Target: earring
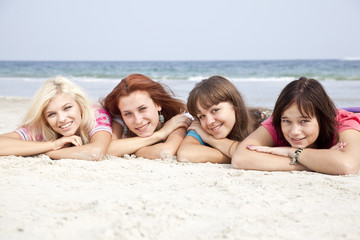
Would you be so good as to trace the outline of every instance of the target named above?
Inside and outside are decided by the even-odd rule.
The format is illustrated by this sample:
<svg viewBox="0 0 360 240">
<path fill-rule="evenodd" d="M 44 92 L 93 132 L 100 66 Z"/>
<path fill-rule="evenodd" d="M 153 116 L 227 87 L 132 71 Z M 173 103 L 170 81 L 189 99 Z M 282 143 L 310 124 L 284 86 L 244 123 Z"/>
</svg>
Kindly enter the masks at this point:
<svg viewBox="0 0 360 240">
<path fill-rule="evenodd" d="M 161 111 L 159 111 L 159 120 L 162 125 L 164 122 L 164 117 L 161 113 Z"/>
<path fill-rule="evenodd" d="M 129 128 L 125 125 L 123 130 L 123 134 L 125 134 L 125 135 L 129 133 Z"/>
</svg>

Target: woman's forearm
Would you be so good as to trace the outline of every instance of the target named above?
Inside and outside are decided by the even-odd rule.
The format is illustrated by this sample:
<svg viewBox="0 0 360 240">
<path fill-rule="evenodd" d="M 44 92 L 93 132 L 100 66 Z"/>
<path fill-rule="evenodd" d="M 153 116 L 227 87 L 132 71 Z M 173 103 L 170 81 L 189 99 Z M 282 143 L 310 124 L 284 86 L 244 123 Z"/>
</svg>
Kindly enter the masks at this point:
<svg viewBox="0 0 360 240">
<path fill-rule="evenodd" d="M 302 151 L 298 158 L 298 161 L 305 166 L 314 171 L 328 174 L 339 175 L 354 174 L 358 173 L 360 164 L 355 164 L 356 158 L 360 161 L 360 156 L 353 156 L 348 152 L 343 151 L 339 150 L 321 149 L 313 149 L 307 148 Z"/>
<path fill-rule="evenodd" d="M 231 140 L 227 138 L 221 139 L 216 139 L 213 137 L 211 137 L 207 143 L 220 151 L 225 155 L 230 158 L 231 158 L 239 142 L 234 140 Z"/>
<path fill-rule="evenodd" d="M 163 158 L 175 156 L 180 145 L 185 136 L 186 132 L 186 128 L 179 128 L 169 135 L 165 142 L 158 143 L 150 146 L 144 147 L 135 152 L 135 155 L 138 156 L 147 158 L 152 159 Z"/>
<path fill-rule="evenodd" d="M 10 155 L 23 156 L 27 156 L 44 153 L 48 151 L 52 150 L 55 148 L 55 144 L 53 142 L 31 141 L 27 141 L 8 137 L 0 136 L 0 155 L 3 156 Z"/>
<path fill-rule="evenodd" d="M 84 145 L 71 147 L 67 147 L 54 151 L 50 151 L 46 153 L 50 158 L 55 159 L 62 159 L 66 158 L 84 160 L 97 161 L 101 160 L 106 153 L 111 140 L 111 134 L 106 131 L 99 131 L 93 135 L 89 143 Z"/>
<path fill-rule="evenodd" d="M 181 144 L 181 145 L 178 151 L 177 156 L 178 161 L 182 162 L 203 163 L 209 162 L 212 163 L 220 163 L 229 164 L 230 162 L 230 158 L 229 158 L 217 149 L 199 144 L 195 144 L 191 142 L 186 142 L 188 143 Z"/>
<path fill-rule="evenodd" d="M 290 164 L 291 159 L 288 157 L 270 154 L 271 153 L 265 153 L 248 150 L 246 146 L 250 143 L 245 142 L 241 142 L 237 147 L 233 155 L 232 160 L 232 164 L 234 168 L 241 169 L 250 170 L 273 171 L 284 171 L 305 170 L 309 170 L 305 166 L 301 164 L 295 165 Z"/>
<path fill-rule="evenodd" d="M 148 137 L 143 138 L 139 137 L 135 137 L 120 139 L 116 139 L 111 141 L 108 150 L 107 148 L 107 153 L 111 155 L 118 156 L 122 156 L 126 154 L 130 154 L 134 153 L 140 149 L 147 146 L 152 145 L 159 142 L 163 140 L 161 135 L 157 132 L 154 133 L 154 134 Z"/>
</svg>

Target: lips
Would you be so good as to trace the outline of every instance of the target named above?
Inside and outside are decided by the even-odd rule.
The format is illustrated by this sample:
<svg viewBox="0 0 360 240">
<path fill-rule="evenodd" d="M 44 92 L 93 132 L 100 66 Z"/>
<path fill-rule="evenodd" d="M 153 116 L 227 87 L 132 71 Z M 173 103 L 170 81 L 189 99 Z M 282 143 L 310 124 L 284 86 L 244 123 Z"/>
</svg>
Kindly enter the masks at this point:
<svg viewBox="0 0 360 240">
<path fill-rule="evenodd" d="M 66 130 L 71 126 L 73 122 L 71 122 L 73 121 L 69 122 L 58 127 L 62 130 Z"/>
<path fill-rule="evenodd" d="M 290 138 L 293 143 L 298 144 L 302 143 L 305 138 L 306 137 L 302 138 Z"/>
<path fill-rule="evenodd" d="M 221 128 L 223 124 L 221 124 L 216 126 L 212 128 L 209 129 L 213 132 L 216 132 Z"/>
<path fill-rule="evenodd" d="M 139 127 L 135 128 L 137 131 L 141 132 L 145 131 L 147 127 L 148 127 L 150 123 L 146 123 L 148 124 L 145 124 Z"/>
</svg>

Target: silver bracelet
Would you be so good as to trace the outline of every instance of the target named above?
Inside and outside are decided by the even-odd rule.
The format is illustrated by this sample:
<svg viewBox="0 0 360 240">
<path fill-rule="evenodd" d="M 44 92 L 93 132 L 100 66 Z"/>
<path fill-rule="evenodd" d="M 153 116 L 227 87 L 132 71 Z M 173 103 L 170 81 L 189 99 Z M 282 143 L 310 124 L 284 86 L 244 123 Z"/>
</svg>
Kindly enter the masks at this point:
<svg viewBox="0 0 360 240">
<path fill-rule="evenodd" d="M 292 157 L 290 163 L 291 165 L 295 165 L 299 164 L 299 163 L 298 159 L 300 154 L 304 149 L 305 148 L 297 148 L 299 149 L 295 150 L 294 156 Z"/>
</svg>

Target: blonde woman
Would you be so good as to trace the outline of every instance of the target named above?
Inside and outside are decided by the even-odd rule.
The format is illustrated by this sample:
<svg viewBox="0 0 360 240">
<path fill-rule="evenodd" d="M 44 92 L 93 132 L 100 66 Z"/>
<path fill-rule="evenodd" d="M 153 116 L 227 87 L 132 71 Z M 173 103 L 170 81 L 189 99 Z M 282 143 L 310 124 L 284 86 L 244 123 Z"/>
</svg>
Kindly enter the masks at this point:
<svg viewBox="0 0 360 240">
<path fill-rule="evenodd" d="M 106 110 L 99 107 L 91 106 L 90 102 L 87 97 L 80 87 L 64 77 L 58 77 L 48 80 L 42 85 L 33 98 L 32 103 L 21 124 L 19 129 L 12 132 L 0 135 L 0 155 L 7 155 L 26 156 L 44 153 L 53 159 L 69 158 L 73 159 L 94 160 L 101 160 L 106 152 L 111 139 L 112 132 L 111 127 L 111 118 L 109 114 Z"/>
</svg>

